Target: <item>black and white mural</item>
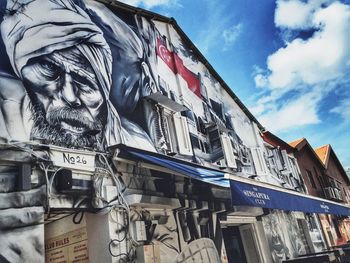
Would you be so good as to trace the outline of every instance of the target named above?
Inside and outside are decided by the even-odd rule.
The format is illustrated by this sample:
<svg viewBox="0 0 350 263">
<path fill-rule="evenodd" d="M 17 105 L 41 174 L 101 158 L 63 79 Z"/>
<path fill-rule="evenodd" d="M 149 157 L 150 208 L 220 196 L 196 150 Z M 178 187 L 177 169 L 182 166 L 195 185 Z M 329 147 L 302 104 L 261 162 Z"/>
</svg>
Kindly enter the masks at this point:
<svg viewBox="0 0 350 263">
<path fill-rule="evenodd" d="M 295 258 L 301 255 L 305 254 L 310 253 L 310 248 L 308 244 L 301 226 L 303 219 L 299 218 L 294 212 L 287 212 L 276 210 L 271 210 L 270 214 L 266 216 L 262 217 L 264 229 L 269 245 L 271 251 L 271 255 L 273 262 L 277 263 L 281 263 L 283 260 Z"/>
<path fill-rule="evenodd" d="M 138 252 L 133 243 L 138 242 L 138 246 L 153 246 L 154 252 L 154 256 L 159 259 L 155 261 L 162 262 L 182 263 L 189 262 L 210 262 L 217 263 L 222 262 L 218 251 L 221 251 L 223 241 L 221 238 L 219 247 L 208 234 L 200 233 L 200 225 L 187 227 L 187 223 L 183 218 L 179 220 L 178 212 L 166 209 L 146 208 L 139 207 L 130 211 L 130 219 L 129 223 L 131 227 L 127 229 L 127 219 L 124 213 L 110 211 L 108 225 L 109 223 L 112 238 L 109 244 L 109 249 L 111 253 L 116 260 L 115 262 L 137 262 L 137 258 Z M 188 217 L 192 217 L 196 221 L 197 219 L 196 212 L 192 211 L 186 212 L 182 210 L 181 214 L 188 214 Z M 191 236 L 194 231 L 198 231 L 195 236 Z M 211 227 L 215 227 L 214 223 Z M 202 227 L 205 225 L 201 223 Z M 189 227 L 193 229 L 188 230 Z"/>
<path fill-rule="evenodd" d="M 259 176 L 266 181 L 269 174 L 275 174 L 281 180 L 280 164 L 274 159 L 274 152 L 269 152 L 262 142 L 257 124 L 253 122 L 237 103 L 230 93 L 223 88 L 222 80 L 217 79 L 204 63 L 198 59 L 193 47 L 186 43 L 171 24 L 149 19 L 139 15 L 91 0 L 0 0 L 0 142 L 10 146 L 27 145 L 51 145 L 79 150 L 107 152 L 109 146 L 120 144 L 168 155 L 209 167 L 221 168 L 242 176 L 252 178 Z M 159 242 L 163 249 L 162 255 L 183 262 L 186 255 L 180 253 L 179 244 L 191 250 L 191 244 L 198 249 L 201 239 L 208 250 L 213 251 L 211 242 L 203 238 L 219 239 L 215 244 L 219 252 L 222 247 L 218 221 L 208 220 L 212 216 L 183 212 L 168 218 L 166 223 L 154 227 L 151 222 L 162 216 L 143 211 L 132 215 L 132 220 L 148 222 L 147 230 L 148 242 Z M 302 242 L 297 242 L 298 234 L 287 242 L 283 232 L 277 234 L 281 214 L 271 214 L 264 220 L 266 228 L 270 230 L 271 247 L 275 249 L 275 261 L 302 253 L 305 249 Z M 27 204 L 36 216 L 21 210 L 16 218 L 25 222 L 29 220 L 27 232 L 19 221 L 18 226 L 28 237 L 42 261 L 42 217 L 44 212 L 41 204 Z M 15 253 L 17 233 L 10 238 L 7 232 L 0 232 L 0 241 L 5 239 L 9 242 L 0 242 L 0 261 L 2 253 L 10 246 Z M 81 195 L 62 195 L 51 200 L 60 205 L 61 200 L 71 199 L 71 203 L 63 208 L 81 208 Z M 12 198 L 8 191 L 1 191 L 0 208 L 13 209 L 17 204 L 3 202 Z M 296 234 L 297 227 L 294 220 L 283 213 L 286 230 Z M 298 179 L 298 170 L 285 174 L 287 180 Z M 282 169 L 292 171 L 289 160 L 279 156 L 285 164 Z M 46 177 L 50 190 L 55 187 L 53 180 L 54 174 Z M 7 187 L 9 182 L 1 180 L 0 189 Z M 8 226 L 0 220 L 0 230 Z M 96 188 L 97 182 L 96 177 L 92 183 Z M 174 232 L 181 231 L 180 239 Z M 26 198 L 26 193 L 17 198 Z M 14 258 L 17 254 L 5 255 Z M 91 195 L 87 199 L 91 204 Z M 298 187 L 291 182 L 291 187 Z M 42 190 L 37 190 L 39 196 Z"/>
<path fill-rule="evenodd" d="M 116 10 L 111 11 L 108 7 L 96 1 L 68 0 L 9 0 L 1 1 L 0 82 L 1 113 L 0 118 L 0 137 L 6 141 L 33 141 L 70 148 L 104 150 L 109 146 L 121 143 L 135 147 L 175 156 L 202 164 L 228 167 L 244 174 L 255 174 L 251 149 L 258 134 L 252 129 L 252 123 L 203 64 L 183 42 L 172 26 Z"/>
<path fill-rule="evenodd" d="M 39 182 L 32 184 L 31 189 L 21 186 L 19 178 L 22 170 L 20 165 L 6 164 L 0 163 L 0 262 L 44 262 L 44 213 L 45 187 Z M 8 160 L 23 157 L 23 155 L 1 148 L 0 147 L 1 157 L 5 152 Z"/>
</svg>

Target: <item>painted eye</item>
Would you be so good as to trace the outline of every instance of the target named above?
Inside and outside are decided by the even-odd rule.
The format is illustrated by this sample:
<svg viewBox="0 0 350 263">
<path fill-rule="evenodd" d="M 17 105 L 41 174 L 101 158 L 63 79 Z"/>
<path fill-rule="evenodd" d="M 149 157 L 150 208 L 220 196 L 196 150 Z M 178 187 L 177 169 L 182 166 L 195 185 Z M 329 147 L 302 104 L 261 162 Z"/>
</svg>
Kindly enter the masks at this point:
<svg viewBox="0 0 350 263">
<path fill-rule="evenodd" d="M 45 61 L 39 61 L 38 66 L 41 68 L 39 69 L 42 75 L 43 75 L 50 80 L 56 80 L 62 73 L 62 69 L 56 65 L 48 61 L 43 60 Z"/>
<path fill-rule="evenodd" d="M 73 73 L 72 74 L 74 78 L 74 81 L 77 85 L 79 89 L 83 92 L 87 94 L 91 94 L 95 91 L 94 86 L 92 82 L 87 79 L 89 78 Z"/>
<path fill-rule="evenodd" d="M 93 89 L 89 86 L 85 84 L 78 81 L 75 81 L 76 85 L 77 84 L 79 89 L 83 92 L 87 94 L 92 94 L 94 91 L 94 89 Z"/>
</svg>

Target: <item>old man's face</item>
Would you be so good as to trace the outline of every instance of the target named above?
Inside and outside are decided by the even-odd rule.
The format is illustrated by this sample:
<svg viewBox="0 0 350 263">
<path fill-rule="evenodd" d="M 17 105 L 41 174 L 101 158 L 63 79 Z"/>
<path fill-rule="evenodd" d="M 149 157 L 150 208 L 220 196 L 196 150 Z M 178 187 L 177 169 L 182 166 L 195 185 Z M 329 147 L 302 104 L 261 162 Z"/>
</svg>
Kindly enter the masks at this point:
<svg viewBox="0 0 350 263">
<path fill-rule="evenodd" d="M 102 132 L 105 122 L 106 103 L 94 71 L 90 64 L 77 48 L 70 48 L 56 51 L 48 55 L 41 56 L 30 60 L 26 66 L 22 69 L 23 82 L 33 105 L 34 119 L 34 126 L 32 132 L 33 137 L 47 140 L 61 146 L 74 147 L 100 147 L 102 139 Z"/>
</svg>

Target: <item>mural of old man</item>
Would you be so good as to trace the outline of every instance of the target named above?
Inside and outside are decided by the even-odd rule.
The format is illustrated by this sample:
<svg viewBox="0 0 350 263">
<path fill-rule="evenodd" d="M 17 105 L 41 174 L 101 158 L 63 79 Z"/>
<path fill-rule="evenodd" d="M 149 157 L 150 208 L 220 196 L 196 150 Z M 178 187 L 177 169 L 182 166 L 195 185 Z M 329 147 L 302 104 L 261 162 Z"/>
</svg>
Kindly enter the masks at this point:
<svg viewBox="0 0 350 263">
<path fill-rule="evenodd" d="M 7 1 L 7 5 L 2 14 L 1 33 L 4 47 L 1 53 L 6 53 L 1 68 L 0 80 L 8 85 L 1 85 L 0 92 L 3 101 L 1 121 L 4 125 L 0 133 L 1 137 L 20 140 L 40 139 L 46 142 L 66 147 L 103 149 L 107 146 L 119 143 L 140 144 L 149 149 L 154 149 L 149 135 L 137 125 L 124 117 L 117 110 L 132 112 L 138 104 L 141 94 L 152 91 L 153 85 L 148 65 L 144 60 L 142 43 L 130 27 L 114 15 L 110 16 L 110 21 L 102 20 L 94 9 L 105 14 L 112 12 L 99 3 L 67 0 L 61 1 L 49 0 L 24 1 Z M 17 113 L 22 116 L 22 128 L 15 119 L 20 119 Z M 6 68 L 7 57 L 12 68 Z"/>
</svg>

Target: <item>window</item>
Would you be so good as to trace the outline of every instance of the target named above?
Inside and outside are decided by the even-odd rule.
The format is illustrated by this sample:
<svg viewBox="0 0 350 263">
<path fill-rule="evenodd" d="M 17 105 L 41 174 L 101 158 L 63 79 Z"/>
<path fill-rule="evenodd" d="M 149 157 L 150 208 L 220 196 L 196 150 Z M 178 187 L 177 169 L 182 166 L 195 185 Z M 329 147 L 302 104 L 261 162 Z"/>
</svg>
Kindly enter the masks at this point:
<svg viewBox="0 0 350 263">
<path fill-rule="evenodd" d="M 317 176 L 318 181 L 322 189 L 323 188 L 325 187 L 323 183 L 322 184 L 322 180 L 321 176 Z"/>
<path fill-rule="evenodd" d="M 217 149 L 221 149 L 220 133 L 217 126 L 214 126 L 216 127 L 210 129 L 208 133 L 209 140 L 212 151 L 216 151 Z"/>
<path fill-rule="evenodd" d="M 253 161 L 255 168 L 257 176 L 258 175 L 266 175 L 267 171 L 267 167 L 266 162 L 264 158 L 260 148 L 252 148 L 251 150 Z"/>
<path fill-rule="evenodd" d="M 166 142 L 167 150 L 168 153 L 175 153 L 176 143 L 176 141 L 174 131 L 174 125 L 172 120 L 172 116 L 169 112 L 165 111 L 163 111 L 162 117 L 161 122 L 162 120 L 162 128 Z"/>
<path fill-rule="evenodd" d="M 314 189 L 315 187 L 316 189 L 316 185 L 312 175 L 312 172 L 310 170 L 306 170 L 307 176 L 309 180 L 309 181 Z"/>
<path fill-rule="evenodd" d="M 342 239 L 342 236 L 339 229 L 339 223 L 336 217 L 334 216 L 332 216 L 332 219 L 334 226 L 335 231 L 337 235 L 338 239 Z"/>
</svg>

